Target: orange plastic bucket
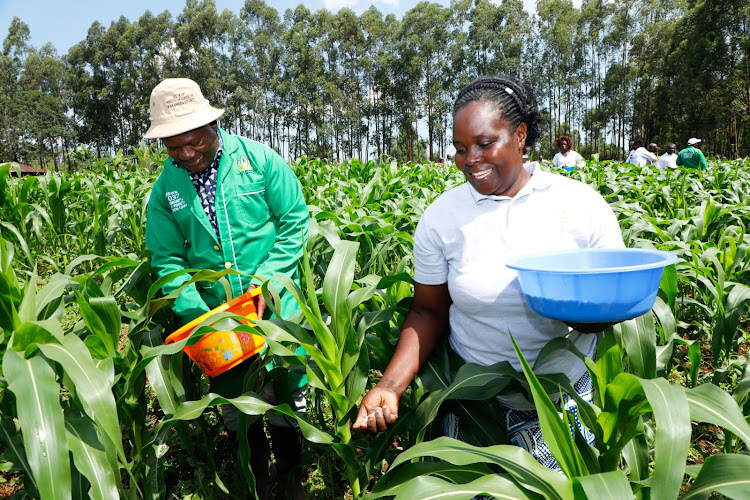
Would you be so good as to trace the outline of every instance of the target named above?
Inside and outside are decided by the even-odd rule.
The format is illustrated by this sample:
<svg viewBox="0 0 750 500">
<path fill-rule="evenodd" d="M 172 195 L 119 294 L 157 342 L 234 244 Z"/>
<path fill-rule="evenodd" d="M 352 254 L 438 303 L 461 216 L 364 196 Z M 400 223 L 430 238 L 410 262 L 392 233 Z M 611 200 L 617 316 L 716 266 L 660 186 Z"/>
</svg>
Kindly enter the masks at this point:
<svg viewBox="0 0 750 500">
<path fill-rule="evenodd" d="M 265 341 L 263 337 L 249 333 L 229 331 L 217 331 L 207 333 L 196 343 L 190 346 L 185 346 L 183 350 L 199 367 L 204 374 L 210 377 L 214 377 L 236 366 L 260 351 L 265 347 Z M 165 345 L 183 340 L 202 322 L 212 314 L 220 312 L 227 312 L 253 320 L 258 319 L 253 299 L 262 292 L 260 288 L 255 288 L 217 307 L 188 323 L 168 336 L 165 341 Z M 248 320 L 242 322 L 248 325 Z"/>
</svg>

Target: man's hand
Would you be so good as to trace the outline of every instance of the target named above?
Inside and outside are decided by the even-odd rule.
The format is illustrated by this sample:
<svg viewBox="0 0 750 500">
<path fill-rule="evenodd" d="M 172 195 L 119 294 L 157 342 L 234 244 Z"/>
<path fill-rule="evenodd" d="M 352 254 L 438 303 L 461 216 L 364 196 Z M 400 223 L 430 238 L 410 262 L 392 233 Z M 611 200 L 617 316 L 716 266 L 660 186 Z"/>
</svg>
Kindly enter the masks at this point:
<svg viewBox="0 0 750 500">
<path fill-rule="evenodd" d="M 258 319 L 262 319 L 266 308 L 266 303 L 262 293 L 253 298 L 255 307 Z M 259 285 L 251 284 L 248 289 L 248 291 L 259 288 Z"/>
<path fill-rule="evenodd" d="M 396 392 L 388 388 L 382 387 L 378 384 L 367 394 L 361 403 L 357 418 L 352 427 L 365 433 L 375 434 L 386 429 L 388 424 L 394 423 L 398 419 L 399 396 Z"/>
</svg>

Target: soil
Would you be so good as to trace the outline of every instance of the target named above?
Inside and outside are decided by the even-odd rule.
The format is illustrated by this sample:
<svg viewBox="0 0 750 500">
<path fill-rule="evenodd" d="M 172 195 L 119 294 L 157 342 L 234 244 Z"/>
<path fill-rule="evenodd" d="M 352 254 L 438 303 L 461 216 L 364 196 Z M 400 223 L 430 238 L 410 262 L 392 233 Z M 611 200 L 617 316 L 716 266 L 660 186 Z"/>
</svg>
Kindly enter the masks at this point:
<svg viewBox="0 0 750 500">
<path fill-rule="evenodd" d="M 5 481 L 0 483 L 0 499 L 4 498 L 8 498 L 14 494 L 24 489 L 23 474 L 18 471 L 13 472 L 0 472 L 0 477 Z"/>
</svg>

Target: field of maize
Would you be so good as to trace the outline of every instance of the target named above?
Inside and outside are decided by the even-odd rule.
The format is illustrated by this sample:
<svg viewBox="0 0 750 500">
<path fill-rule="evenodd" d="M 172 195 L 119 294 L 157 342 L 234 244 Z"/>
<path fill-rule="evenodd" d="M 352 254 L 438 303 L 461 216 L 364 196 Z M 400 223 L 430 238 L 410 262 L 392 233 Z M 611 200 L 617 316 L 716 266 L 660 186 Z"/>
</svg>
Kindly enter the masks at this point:
<svg viewBox="0 0 750 500">
<path fill-rule="evenodd" d="M 595 387 L 594 404 L 579 402 L 581 421 L 596 437 L 595 448 L 571 432 L 547 393 L 574 392 L 567 378 L 535 375 L 526 363 L 521 374 L 504 364 L 483 367 L 464 363 L 440 348 L 403 397 L 398 423 L 374 438 L 350 431 L 362 393 L 377 380 L 392 354 L 411 298 L 412 234 L 423 210 L 442 192 L 464 181 L 458 169 L 446 165 L 349 162 L 340 166 L 305 158 L 293 164 L 309 205 L 312 221 L 302 271 L 302 287 L 284 281 L 301 305 L 303 314 L 291 321 L 263 321 L 237 329 L 261 333 L 280 362 L 264 376 L 270 381 L 290 370 L 305 370 L 310 384 L 306 417 L 300 418 L 285 405 L 270 407 L 252 391 L 230 401 L 242 412 L 238 430 L 247 429 L 247 416 L 273 412 L 297 419 L 306 441 L 304 482 L 311 498 L 469 499 L 478 494 L 517 499 L 659 499 L 750 498 L 750 368 L 747 358 L 750 257 L 745 237 L 750 220 L 750 160 L 713 161 L 707 171 L 645 169 L 598 161 L 570 174 L 597 189 L 617 213 L 626 245 L 673 251 L 681 260 L 665 270 L 655 307 L 646 315 L 616 325 L 601 334 L 597 358 L 585 360 Z M 246 498 L 254 489 L 247 444 L 230 443 L 221 424 L 218 405 L 227 401 L 208 391 L 208 382 L 182 352 L 185 341 L 164 346 L 163 338 L 179 326 L 152 272 L 144 242 L 145 208 L 164 150 L 99 161 L 86 172 L 19 178 L 9 177 L 9 164 L 0 166 L 0 491 L 12 498 L 67 499 Z M 541 467 L 525 450 L 506 444 L 492 395 L 520 389 L 534 396 L 546 439 L 564 474 Z M 442 413 L 449 409 L 459 414 L 466 443 L 442 437 Z M 193 280 L 222 280 L 229 271 L 194 271 Z M 540 358 L 572 347 L 559 338 L 547 345 Z M 245 382 L 251 387 L 267 361 L 258 361 Z M 198 336 L 212 329 L 208 322 L 195 332 Z M 297 346 L 305 347 L 308 357 L 294 354 Z M 263 290 L 270 299 L 276 291 L 267 285 Z"/>
</svg>

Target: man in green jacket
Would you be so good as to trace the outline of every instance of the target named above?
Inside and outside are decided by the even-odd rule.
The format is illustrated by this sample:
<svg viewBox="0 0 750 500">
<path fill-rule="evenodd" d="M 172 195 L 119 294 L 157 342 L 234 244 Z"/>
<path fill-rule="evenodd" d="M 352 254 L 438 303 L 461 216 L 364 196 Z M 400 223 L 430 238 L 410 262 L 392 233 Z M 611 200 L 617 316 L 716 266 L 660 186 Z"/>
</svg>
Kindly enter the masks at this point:
<svg viewBox="0 0 750 500">
<path fill-rule="evenodd" d="M 146 244 L 152 255 L 152 266 L 160 277 L 185 269 L 236 270 L 239 274 L 227 274 L 232 295 L 236 297 L 262 283 L 256 277 L 270 279 L 279 274 L 289 276 L 299 284 L 298 265 L 308 233 L 309 215 L 299 182 L 290 167 L 275 151 L 254 141 L 230 134 L 217 126 L 217 120 L 225 110 L 212 107 L 204 97 L 198 84 L 188 78 L 165 79 L 153 89 L 150 101 L 151 126 L 144 137 L 163 141 L 169 155 L 153 188 L 148 202 Z M 223 284 L 198 282 L 184 287 L 174 303 L 173 309 L 185 324 L 228 300 Z M 282 419 L 268 419 L 279 475 L 289 472 L 299 461 L 302 444 L 297 432 L 291 431 Z M 250 427 L 251 456 L 261 498 L 270 496 L 268 472 L 268 446 L 261 419 Z M 243 391 L 243 380 L 250 362 L 245 362 L 212 379 L 211 390 L 229 398 L 238 397 Z M 291 389 L 291 406 L 299 411 L 305 410 L 305 378 L 298 375 Z M 277 287 L 281 293 L 280 315 L 286 319 L 300 310 L 294 298 L 281 287 Z M 226 427 L 232 432 L 236 429 L 237 410 L 232 405 L 222 405 L 222 411 Z M 181 275 L 162 287 L 164 293 L 171 293 L 189 281 L 190 275 Z M 274 391 L 266 389 L 260 393 L 273 404 L 279 403 Z M 267 306 L 260 295 L 255 306 L 262 318 Z"/>
<path fill-rule="evenodd" d="M 687 141 L 688 147 L 680 151 L 676 159 L 676 164 L 679 166 L 685 166 L 689 168 L 702 169 L 707 169 L 707 163 L 705 157 L 699 147 L 702 140 L 695 138 L 691 138 Z"/>
</svg>

